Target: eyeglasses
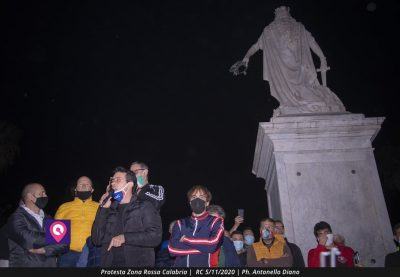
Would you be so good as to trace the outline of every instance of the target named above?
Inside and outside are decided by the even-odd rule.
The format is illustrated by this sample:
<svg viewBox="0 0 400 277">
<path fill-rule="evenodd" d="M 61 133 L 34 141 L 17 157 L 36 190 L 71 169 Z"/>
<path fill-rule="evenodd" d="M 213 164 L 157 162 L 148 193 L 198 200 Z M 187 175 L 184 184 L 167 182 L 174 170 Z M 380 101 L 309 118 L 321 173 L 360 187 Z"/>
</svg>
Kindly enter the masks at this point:
<svg viewBox="0 0 400 277">
<path fill-rule="evenodd" d="M 110 184 L 114 182 L 117 183 L 119 183 L 124 180 L 123 179 L 122 177 L 110 177 L 109 181 L 109 185 Z"/>
</svg>

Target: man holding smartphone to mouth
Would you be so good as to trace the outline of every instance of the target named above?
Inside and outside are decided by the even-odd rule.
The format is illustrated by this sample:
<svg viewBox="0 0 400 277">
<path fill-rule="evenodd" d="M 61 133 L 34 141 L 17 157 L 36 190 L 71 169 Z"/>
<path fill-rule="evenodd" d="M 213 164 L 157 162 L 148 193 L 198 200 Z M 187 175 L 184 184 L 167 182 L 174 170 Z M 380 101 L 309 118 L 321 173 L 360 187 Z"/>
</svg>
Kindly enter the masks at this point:
<svg viewBox="0 0 400 277">
<path fill-rule="evenodd" d="M 353 259 L 354 251 L 348 247 L 344 247 L 340 245 L 336 245 L 333 240 L 333 236 L 331 226 L 327 222 L 321 221 L 314 226 L 314 234 L 318 243 L 317 247 L 308 251 L 308 267 L 321 267 L 320 262 L 320 254 L 323 252 L 329 252 L 332 248 L 336 247 L 340 252 L 339 256 L 336 258 L 337 262 L 336 263 L 337 267 L 354 267 L 354 263 Z"/>
<path fill-rule="evenodd" d="M 111 186 L 100 200 L 101 204 L 96 216 L 92 229 L 92 241 L 97 246 L 101 246 L 101 267 L 117 266 L 124 267 L 154 267 L 155 261 L 155 256 L 154 249 L 161 242 L 162 234 L 162 229 L 161 218 L 158 212 L 150 202 L 139 200 L 133 192 L 136 190 L 137 182 L 135 174 L 133 172 L 122 167 L 117 167 L 111 180 Z"/>
</svg>

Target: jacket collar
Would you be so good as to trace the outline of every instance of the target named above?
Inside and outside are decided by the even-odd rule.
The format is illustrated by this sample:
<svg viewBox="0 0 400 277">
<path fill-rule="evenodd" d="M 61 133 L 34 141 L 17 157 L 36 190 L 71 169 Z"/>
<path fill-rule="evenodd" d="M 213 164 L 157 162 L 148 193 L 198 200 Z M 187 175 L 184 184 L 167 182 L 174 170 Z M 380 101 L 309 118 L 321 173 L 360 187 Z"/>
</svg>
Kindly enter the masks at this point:
<svg viewBox="0 0 400 277">
<path fill-rule="evenodd" d="M 136 195 L 140 195 L 145 193 L 147 190 L 148 192 L 149 186 L 151 184 L 147 183 L 142 187 L 141 188 L 137 187 L 136 194 Z"/>
<path fill-rule="evenodd" d="M 197 216 L 195 216 L 192 212 L 191 218 L 197 220 L 202 220 L 208 217 L 209 213 L 206 211 L 201 214 Z"/>
<path fill-rule="evenodd" d="M 78 198 L 79 197 L 74 197 L 74 198 L 73 202 L 78 203 L 86 203 L 94 201 L 92 199 L 92 197 L 90 197 L 84 201 Z"/>
<path fill-rule="evenodd" d="M 37 226 L 39 230 L 44 230 L 45 226 L 44 221 L 49 217 L 48 215 L 44 213 L 43 222 L 42 226 L 40 226 L 40 224 L 37 219 L 24 208 L 21 206 L 20 205 L 17 209 L 17 211 L 19 210 L 30 222 Z"/>
</svg>

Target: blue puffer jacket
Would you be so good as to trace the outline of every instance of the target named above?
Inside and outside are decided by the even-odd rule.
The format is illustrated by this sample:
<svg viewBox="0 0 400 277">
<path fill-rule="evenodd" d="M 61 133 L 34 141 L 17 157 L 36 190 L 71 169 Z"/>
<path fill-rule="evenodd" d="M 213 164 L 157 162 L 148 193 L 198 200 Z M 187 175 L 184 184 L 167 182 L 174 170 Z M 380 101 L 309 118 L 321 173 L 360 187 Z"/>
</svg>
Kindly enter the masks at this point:
<svg viewBox="0 0 400 277">
<path fill-rule="evenodd" d="M 170 253 L 176 257 L 174 265 L 176 267 L 210 267 L 211 256 L 221 245 L 224 233 L 224 226 L 222 218 L 212 216 L 205 212 L 203 214 L 197 217 L 193 216 L 179 220 L 174 224 L 170 241 L 168 247 Z"/>
</svg>

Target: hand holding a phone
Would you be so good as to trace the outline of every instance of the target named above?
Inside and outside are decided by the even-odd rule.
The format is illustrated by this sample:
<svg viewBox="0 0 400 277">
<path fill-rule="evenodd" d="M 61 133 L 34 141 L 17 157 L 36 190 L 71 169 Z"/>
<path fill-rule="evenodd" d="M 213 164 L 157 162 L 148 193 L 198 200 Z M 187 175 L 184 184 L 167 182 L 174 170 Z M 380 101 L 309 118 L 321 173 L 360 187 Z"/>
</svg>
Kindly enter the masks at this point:
<svg viewBox="0 0 400 277">
<path fill-rule="evenodd" d="M 324 246 L 328 249 L 332 249 L 334 247 L 333 238 L 333 234 L 327 234 L 326 236 L 322 236 L 318 238 L 318 240 L 319 244 Z"/>
<path fill-rule="evenodd" d="M 327 234 L 327 239 L 325 243 L 325 246 L 328 248 L 333 246 L 333 234 Z"/>
<path fill-rule="evenodd" d="M 238 209 L 238 214 L 236 218 L 235 216 L 235 226 L 239 227 L 239 225 L 243 223 L 244 219 L 244 209 Z"/>
<path fill-rule="evenodd" d="M 244 220 L 242 216 L 239 215 L 235 217 L 234 222 L 235 220 L 235 225 L 239 225 L 238 226 L 242 223 L 243 223 Z"/>
<path fill-rule="evenodd" d="M 231 235 L 234 231 L 238 230 L 237 229 L 244 220 L 244 209 L 238 209 L 238 216 L 235 217 L 234 222 L 235 222 L 233 226 L 230 230 L 229 232 Z"/>
<path fill-rule="evenodd" d="M 111 205 L 111 200 L 110 193 L 111 185 L 110 183 L 107 187 L 106 191 L 101 197 L 99 202 L 100 204 L 103 203 L 101 206 L 103 208 L 109 208 Z M 106 197 L 110 198 L 104 203 L 105 200 L 108 198 Z"/>
<path fill-rule="evenodd" d="M 234 221 L 235 221 L 234 225 L 236 228 L 239 227 L 240 224 L 243 223 L 244 219 L 244 209 L 238 209 L 238 216 L 236 216 Z"/>
</svg>

